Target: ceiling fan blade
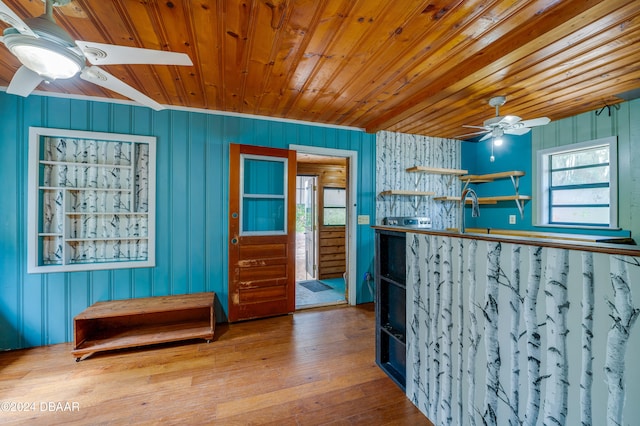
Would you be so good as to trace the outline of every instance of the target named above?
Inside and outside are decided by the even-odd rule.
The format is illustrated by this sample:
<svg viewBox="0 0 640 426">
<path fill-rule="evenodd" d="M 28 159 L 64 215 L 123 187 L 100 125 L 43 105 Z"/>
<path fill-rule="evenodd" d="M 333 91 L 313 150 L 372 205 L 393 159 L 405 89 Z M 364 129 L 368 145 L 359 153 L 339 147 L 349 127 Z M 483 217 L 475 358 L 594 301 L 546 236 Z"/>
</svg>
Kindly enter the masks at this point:
<svg viewBox="0 0 640 426">
<path fill-rule="evenodd" d="M 481 126 L 465 125 L 461 126 L 467 128 L 471 128 L 484 129 L 486 131 L 491 131 L 485 128 L 487 127 Z"/>
<path fill-rule="evenodd" d="M 26 97 L 43 81 L 42 77 L 25 66 L 21 66 L 14 75 L 7 89 L 7 93 Z"/>
<path fill-rule="evenodd" d="M 487 133 L 486 135 L 479 139 L 479 141 L 487 140 L 488 139 L 492 137 L 493 133 L 491 132 Z"/>
<path fill-rule="evenodd" d="M 0 19 L 13 27 L 22 34 L 29 35 L 38 38 L 40 37 L 32 31 L 21 18 L 12 11 L 4 2 L 0 1 Z"/>
<path fill-rule="evenodd" d="M 529 127 L 516 127 L 518 128 L 506 129 L 504 131 L 505 134 L 518 135 L 523 135 L 527 133 L 531 130 Z"/>
<path fill-rule="evenodd" d="M 499 122 L 499 124 L 504 125 L 504 124 L 508 125 L 512 125 L 519 122 L 521 119 L 520 117 L 509 115 L 503 117 L 502 118 Z"/>
<path fill-rule="evenodd" d="M 489 132 L 485 130 L 486 131 L 482 131 L 465 134 L 452 137 L 455 139 L 459 139 L 465 137 L 478 135 L 483 134 Z"/>
<path fill-rule="evenodd" d="M 545 117 L 541 117 L 539 118 L 532 119 L 528 120 L 525 120 L 520 123 L 521 124 L 525 127 L 533 127 L 540 126 L 548 124 L 551 120 L 549 118 Z"/>
<path fill-rule="evenodd" d="M 96 66 L 87 67 L 81 72 L 80 77 L 84 80 L 106 88 L 129 98 L 141 104 L 149 107 L 157 111 L 165 108 L 162 105 L 110 74 Z"/>
<path fill-rule="evenodd" d="M 187 54 L 175 52 L 138 48 L 91 42 L 81 41 L 74 42 L 80 47 L 89 62 L 94 65 L 129 64 L 175 65 L 184 65 L 189 66 L 194 65 Z"/>
</svg>

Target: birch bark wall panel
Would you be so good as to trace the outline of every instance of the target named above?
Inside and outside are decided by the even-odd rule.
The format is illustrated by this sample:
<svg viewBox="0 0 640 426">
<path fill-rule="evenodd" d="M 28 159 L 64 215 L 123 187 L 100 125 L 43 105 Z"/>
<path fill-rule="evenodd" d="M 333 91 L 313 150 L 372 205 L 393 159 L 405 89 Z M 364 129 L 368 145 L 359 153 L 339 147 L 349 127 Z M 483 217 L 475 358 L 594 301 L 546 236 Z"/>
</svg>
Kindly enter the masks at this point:
<svg viewBox="0 0 640 426">
<path fill-rule="evenodd" d="M 459 179 L 448 176 L 405 172 L 408 167 L 420 166 L 459 169 L 460 165 L 460 141 L 447 139 L 382 131 L 376 134 L 376 194 L 386 190 L 408 190 L 431 191 L 440 196 L 460 195 Z M 383 218 L 393 216 L 430 216 L 434 228 L 439 229 L 457 226 L 457 207 L 438 201 L 434 201 L 432 197 L 394 196 L 378 197 L 376 203 L 376 223 L 381 224 Z"/>
<path fill-rule="evenodd" d="M 636 322 L 640 309 L 637 286 L 640 281 L 640 258 L 558 249 L 419 234 L 407 234 L 407 397 L 437 425 L 522 424 L 529 425 L 546 424 L 629 425 L 640 419 L 640 368 L 636 365 L 640 354 L 640 334 Z"/>
</svg>

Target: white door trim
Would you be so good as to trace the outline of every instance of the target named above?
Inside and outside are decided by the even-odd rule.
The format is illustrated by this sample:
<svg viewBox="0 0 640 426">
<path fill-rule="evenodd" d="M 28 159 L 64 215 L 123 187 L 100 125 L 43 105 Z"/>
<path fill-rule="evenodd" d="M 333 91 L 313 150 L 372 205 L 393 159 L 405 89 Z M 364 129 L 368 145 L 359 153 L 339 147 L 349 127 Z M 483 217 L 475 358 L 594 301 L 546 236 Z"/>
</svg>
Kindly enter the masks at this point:
<svg viewBox="0 0 640 426">
<path fill-rule="evenodd" d="M 290 144 L 289 149 L 301 153 L 347 158 L 348 164 L 348 191 L 350 204 L 347 218 L 348 228 L 347 242 L 348 266 L 347 274 L 348 302 L 351 305 L 356 305 L 357 291 L 356 285 L 357 263 L 356 259 L 357 227 L 356 201 L 357 197 L 358 155 L 358 151 Z"/>
</svg>

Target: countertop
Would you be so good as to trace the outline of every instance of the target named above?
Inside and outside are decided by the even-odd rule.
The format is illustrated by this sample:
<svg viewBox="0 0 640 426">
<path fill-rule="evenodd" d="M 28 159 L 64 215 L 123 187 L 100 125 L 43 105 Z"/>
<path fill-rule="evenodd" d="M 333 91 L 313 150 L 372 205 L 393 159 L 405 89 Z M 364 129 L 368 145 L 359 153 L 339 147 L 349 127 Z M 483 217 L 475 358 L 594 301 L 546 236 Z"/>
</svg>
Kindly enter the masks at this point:
<svg viewBox="0 0 640 426">
<path fill-rule="evenodd" d="M 520 231 L 479 228 L 470 228 L 463 234 L 454 229 L 446 229 L 442 230 L 383 225 L 372 226 L 373 229 L 453 237 L 527 245 L 575 250 L 640 257 L 640 247 L 629 243 L 634 240 L 628 238 L 578 234 Z"/>
</svg>

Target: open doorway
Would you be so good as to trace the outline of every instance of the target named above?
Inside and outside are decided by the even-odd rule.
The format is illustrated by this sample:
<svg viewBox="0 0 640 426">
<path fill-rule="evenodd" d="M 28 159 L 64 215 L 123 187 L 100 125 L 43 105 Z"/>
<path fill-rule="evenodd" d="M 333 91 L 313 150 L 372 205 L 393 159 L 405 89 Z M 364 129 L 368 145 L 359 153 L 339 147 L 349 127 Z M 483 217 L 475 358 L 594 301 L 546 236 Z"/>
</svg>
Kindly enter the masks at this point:
<svg viewBox="0 0 640 426">
<path fill-rule="evenodd" d="M 317 279 L 317 252 L 316 248 L 317 234 L 317 216 L 316 212 L 317 208 L 317 176 L 302 176 L 298 175 L 296 182 L 296 281 L 298 282 Z"/>
<path fill-rule="evenodd" d="M 296 309 L 347 303 L 347 209 L 348 203 L 347 182 L 348 170 L 346 158 L 302 154 L 298 153 L 297 162 L 296 199 L 297 212 L 296 223 Z"/>
</svg>

